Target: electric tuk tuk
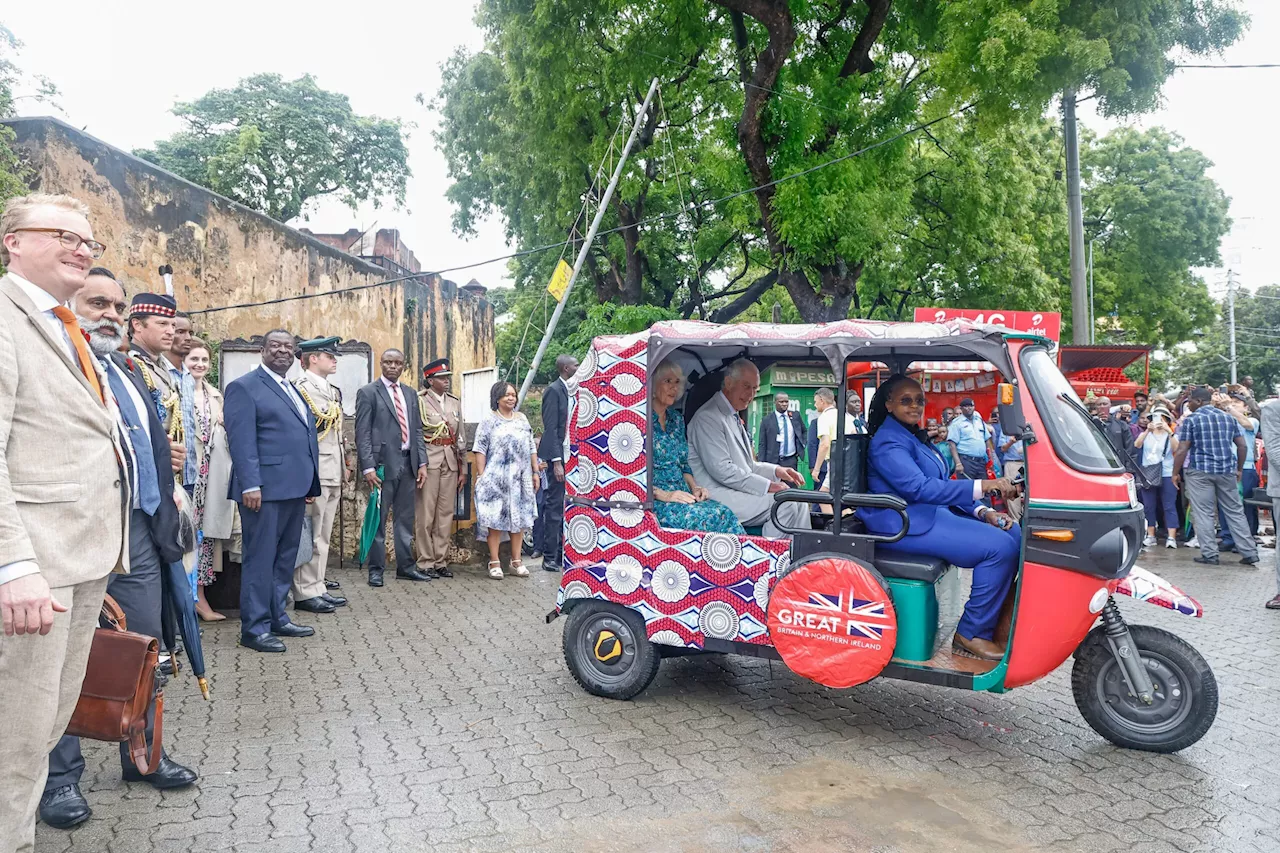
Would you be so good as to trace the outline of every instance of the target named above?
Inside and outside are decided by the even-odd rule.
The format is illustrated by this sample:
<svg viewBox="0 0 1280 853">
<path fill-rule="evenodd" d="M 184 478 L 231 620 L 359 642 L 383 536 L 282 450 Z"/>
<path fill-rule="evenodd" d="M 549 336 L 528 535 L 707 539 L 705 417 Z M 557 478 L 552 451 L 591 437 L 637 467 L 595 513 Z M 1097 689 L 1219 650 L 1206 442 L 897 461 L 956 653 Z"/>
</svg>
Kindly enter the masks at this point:
<svg viewBox="0 0 1280 853">
<path fill-rule="evenodd" d="M 1200 653 L 1173 634 L 1151 626 L 1127 624 L 1113 598 L 1122 594 L 1198 618 L 1201 604 L 1135 563 L 1146 526 L 1134 484 L 1060 372 L 1045 338 L 963 320 L 934 323 L 893 323 L 849 320 L 817 325 L 713 324 L 695 321 L 664 322 L 636 335 L 598 337 L 580 365 L 577 396 L 570 419 L 563 577 L 549 622 L 564 613 L 563 655 L 576 682 L 595 695 L 628 700 L 650 685 L 664 657 L 703 653 L 735 653 L 780 660 L 799 675 L 836 689 L 852 687 L 878 676 L 997 693 L 1036 681 L 1073 656 L 1072 687 L 1077 707 L 1091 727 L 1118 746 L 1160 752 L 1177 752 L 1201 739 L 1217 715 L 1216 679 Z M 867 435 L 846 435 L 842 417 L 831 459 L 830 491 L 787 489 L 776 494 L 771 519 L 789 536 L 771 539 L 748 527 L 746 536 L 661 528 L 653 511 L 651 483 L 650 374 L 666 359 L 677 359 L 690 383 L 680 406 L 686 421 L 719 390 L 725 367 L 744 356 L 761 368 L 781 362 L 825 360 L 840 377 L 849 363 L 875 361 L 904 374 L 914 363 L 947 359 L 987 361 L 1000 373 L 999 406 L 1004 431 L 1024 441 L 1026 463 L 1020 561 L 996 639 L 1007 650 L 1001 661 L 955 656 L 947 640 L 962 610 L 967 575 L 939 559 L 882 550 L 876 543 L 899 540 L 909 530 L 905 502 L 896 495 L 866 493 Z M 787 528 L 779 520 L 778 505 L 788 501 L 828 507 L 832 515 L 812 529 Z M 860 507 L 890 508 L 902 517 L 902 530 L 894 536 L 871 534 L 857 520 Z M 840 384 L 836 411 L 845 411 L 846 388 Z"/>
</svg>

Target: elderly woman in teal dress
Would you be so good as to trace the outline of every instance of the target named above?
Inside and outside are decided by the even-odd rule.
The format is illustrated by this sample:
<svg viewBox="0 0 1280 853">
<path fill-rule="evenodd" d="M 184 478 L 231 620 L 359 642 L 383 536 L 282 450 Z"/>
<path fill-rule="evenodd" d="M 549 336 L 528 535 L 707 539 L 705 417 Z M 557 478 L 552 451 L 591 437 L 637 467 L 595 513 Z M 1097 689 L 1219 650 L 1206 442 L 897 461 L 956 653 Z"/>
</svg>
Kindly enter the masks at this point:
<svg viewBox="0 0 1280 853">
<path fill-rule="evenodd" d="M 721 502 L 708 499 L 707 490 L 695 482 L 688 461 L 688 447 L 683 416 L 670 407 L 683 395 L 685 382 L 682 370 L 674 361 L 667 360 L 655 370 L 651 423 L 653 431 L 653 461 L 652 465 L 655 514 L 661 527 L 709 532 L 720 532 L 744 535 L 745 530 L 733 512 Z"/>
</svg>

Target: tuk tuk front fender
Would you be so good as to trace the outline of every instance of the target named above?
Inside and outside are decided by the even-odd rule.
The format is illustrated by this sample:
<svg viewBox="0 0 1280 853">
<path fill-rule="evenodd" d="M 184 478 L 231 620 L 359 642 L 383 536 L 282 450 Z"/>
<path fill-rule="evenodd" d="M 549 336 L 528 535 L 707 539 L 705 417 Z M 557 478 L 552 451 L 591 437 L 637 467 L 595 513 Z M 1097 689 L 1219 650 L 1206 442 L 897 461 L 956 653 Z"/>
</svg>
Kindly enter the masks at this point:
<svg viewBox="0 0 1280 853">
<path fill-rule="evenodd" d="M 1155 574 L 1135 565 L 1126 577 L 1120 579 L 1115 589 L 1115 594 L 1124 595 L 1190 616 L 1202 617 L 1203 609 L 1200 603 L 1172 584 Z"/>
</svg>

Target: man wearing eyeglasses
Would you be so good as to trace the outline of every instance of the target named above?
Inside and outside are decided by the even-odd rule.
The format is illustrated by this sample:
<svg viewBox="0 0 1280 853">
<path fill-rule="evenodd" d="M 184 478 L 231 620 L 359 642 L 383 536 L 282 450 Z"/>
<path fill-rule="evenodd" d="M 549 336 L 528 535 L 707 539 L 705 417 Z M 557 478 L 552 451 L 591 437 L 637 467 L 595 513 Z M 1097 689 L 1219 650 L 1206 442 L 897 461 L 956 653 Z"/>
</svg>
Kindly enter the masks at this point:
<svg viewBox="0 0 1280 853">
<path fill-rule="evenodd" d="M 9 200 L 0 214 L 0 262 L 9 270 L 0 283 L 0 447 L 0 686 L 0 851 L 33 849 L 35 813 L 48 771 L 47 755 L 64 732 L 77 701 L 109 573 L 127 570 L 126 517 L 131 503 L 127 473 L 119 461 L 126 458 L 104 391 L 105 379 L 67 302 L 84 286 L 88 272 L 105 247 L 93 240 L 86 206 L 71 197 L 39 194 Z"/>
</svg>

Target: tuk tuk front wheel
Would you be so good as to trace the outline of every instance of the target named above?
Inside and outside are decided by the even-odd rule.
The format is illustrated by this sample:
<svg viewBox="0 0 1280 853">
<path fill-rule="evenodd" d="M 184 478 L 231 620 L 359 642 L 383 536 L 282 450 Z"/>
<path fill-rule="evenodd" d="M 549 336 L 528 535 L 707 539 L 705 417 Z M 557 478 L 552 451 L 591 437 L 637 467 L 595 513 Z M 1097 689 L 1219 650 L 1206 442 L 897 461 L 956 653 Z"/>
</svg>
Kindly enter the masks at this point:
<svg viewBox="0 0 1280 853">
<path fill-rule="evenodd" d="M 1219 698 L 1216 680 L 1208 664 L 1194 648 L 1172 633 L 1147 625 L 1130 625 L 1129 631 L 1155 688 L 1151 705 L 1144 703 L 1129 690 L 1123 670 L 1107 642 L 1103 626 L 1099 626 L 1091 631 L 1078 649 L 1072 673 L 1072 688 L 1075 701 L 1082 715 L 1092 728 L 1109 741 L 1121 747 L 1163 753 L 1177 752 L 1197 742 L 1208 731 L 1216 716 Z"/>
<path fill-rule="evenodd" d="M 606 698 L 627 700 L 642 692 L 655 678 L 662 658 L 655 646 L 649 642 L 642 617 L 632 609 L 620 605 L 598 601 L 583 601 L 572 608 L 566 621 L 563 637 L 563 646 L 566 663 L 575 680 L 587 692 Z"/>
</svg>

